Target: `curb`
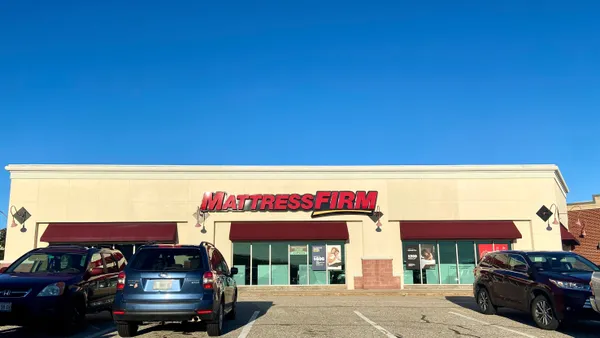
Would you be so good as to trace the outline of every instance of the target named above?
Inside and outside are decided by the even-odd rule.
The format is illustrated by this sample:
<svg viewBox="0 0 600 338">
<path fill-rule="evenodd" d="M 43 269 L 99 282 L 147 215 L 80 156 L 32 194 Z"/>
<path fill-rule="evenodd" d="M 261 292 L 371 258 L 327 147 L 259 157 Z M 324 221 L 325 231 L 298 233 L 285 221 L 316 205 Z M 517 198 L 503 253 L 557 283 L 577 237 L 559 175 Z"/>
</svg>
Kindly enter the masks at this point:
<svg viewBox="0 0 600 338">
<path fill-rule="evenodd" d="M 420 292 L 335 292 L 331 291 L 325 292 L 275 292 L 262 292 L 264 293 L 252 292 L 240 292 L 240 297 L 249 297 L 254 296 L 258 297 L 279 296 L 300 296 L 298 297 L 307 296 L 349 296 L 400 296 L 405 297 L 409 296 L 422 297 L 436 297 L 459 296 L 473 297 L 472 292 Z"/>
</svg>

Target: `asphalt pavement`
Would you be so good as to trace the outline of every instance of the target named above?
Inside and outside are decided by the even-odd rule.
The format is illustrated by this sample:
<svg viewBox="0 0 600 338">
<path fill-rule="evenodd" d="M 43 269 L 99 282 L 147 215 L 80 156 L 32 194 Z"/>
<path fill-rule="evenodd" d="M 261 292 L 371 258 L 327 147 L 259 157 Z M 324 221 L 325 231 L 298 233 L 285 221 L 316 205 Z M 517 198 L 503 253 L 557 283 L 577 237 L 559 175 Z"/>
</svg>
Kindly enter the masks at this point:
<svg viewBox="0 0 600 338">
<path fill-rule="evenodd" d="M 501 309 L 498 315 L 490 316 L 480 314 L 472 297 L 456 296 L 432 296 L 428 297 L 400 296 L 287 296 L 257 297 L 247 296 L 241 299 L 238 308 L 238 318 L 225 324 L 225 337 L 251 338 L 256 337 L 266 338 L 293 337 L 378 337 L 382 338 L 401 337 L 486 337 L 537 337 L 541 338 L 572 337 L 583 338 L 600 336 L 600 322 L 583 322 L 558 331 L 546 331 L 536 328 L 528 314 L 510 310 Z M 208 337 L 202 324 L 191 325 L 171 324 L 159 325 L 154 324 L 143 326 L 138 337 L 149 338 Z M 108 313 L 88 316 L 89 328 L 71 338 L 100 338 L 119 337 Z M 53 337 L 43 332 L 25 331 L 20 328 L 0 327 L 0 335 L 7 338 L 28 337 L 34 338 Z"/>
</svg>

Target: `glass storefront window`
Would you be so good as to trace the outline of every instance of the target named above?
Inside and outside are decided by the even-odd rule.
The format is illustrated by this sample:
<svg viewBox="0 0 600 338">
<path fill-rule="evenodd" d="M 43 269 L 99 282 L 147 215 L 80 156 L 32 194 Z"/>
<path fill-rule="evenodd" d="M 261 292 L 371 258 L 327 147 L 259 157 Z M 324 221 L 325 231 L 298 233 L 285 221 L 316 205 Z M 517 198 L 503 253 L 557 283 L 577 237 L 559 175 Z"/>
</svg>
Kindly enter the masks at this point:
<svg viewBox="0 0 600 338">
<path fill-rule="evenodd" d="M 472 284 L 474 281 L 474 276 L 473 271 L 476 265 L 475 262 L 475 246 L 473 241 L 458 241 L 457 244 L 458 253 L 459 275 L 459 284 Z"/>
<path fill-rule="evenodd" d="M 234 242 L 233 247 L 233 266 L 237 267 L 239 272 L 234 278 L 239 285 L 312 285 L 345 284 L 345 253 L 344 242 L 260 242 L 248 243 Z M 313 251 L 315 247 L 319 249 L 321 260 L 313 270 Z"/>
<path fill-rule="evenodd" d="M 251 247 L 250 243 L 233 243 L 233 266 L 238 268 L 238 274 L 234 275 L 234 279 L 238 285 L 250 285 L 250 253 Z"/>
<path fill-rule="evenodd" d="M 491 240 L 487 241 L 402 241 L 403 253 L 404 284 L 472 284 L 474 281 L 473 270 L 480 259 L 487 252 L 512 249 L 512 242 L 504 240 Z M 407 248 L 412 247 L 414 253 L 418 251 L 418 261 L 412 261 L 413 264 L 418 264 L 426 269 L 418 269 L 412 270 L 408 269 Z"/>
<path fill-rule="evenodd" d="M 323 263 L 323 270 L 318 269 L 314 270 L 313 257 L 312 253 L 315 246 L 322 249 L 323 253 L 327 254 L 326 253 L 326 243 L 314 243 L 309 245 L 309 253 L 310 251 L 309 260 L 310 270 L 309 281 L 311 285 L 327 284 L 327 272 L 326 267 L 327 257 L 325 257 L 325 261 L 321 263 Z"/>
<path fill-rule="evenodd" d="M 329 243 L 326 247 L 326 256 L 327 264 L 332 263 L 328 270 L 329 276 L 329 284 L 346 284 L 345 271 L 345 248 L 343 243 L 339 242 L 340 243 Z"/>
<path fill-rule="evenodd" d="M 429 242 L 420 242 L 419 249 L 420 259 L 419 261 L 421 269 L 420 274 L 421 274 L 422 284 L 440 284 L 440 273 L 438 265 L 439 260 L 438 257 L 438 250 L 437 245 L 435 241 Z"/>
<path fill-rule="evenodd" d="M 475 242 L 477 255 L 476 257 L 477 259 L 477 263 L 480 263 L 479 262 L 484 255 L 489 252 L 494 251 L 493 241 L 489 240 L 491 241 L 477 241 Z"/>
<path fill-rule="evenodd" d="M 290 284 L 295 285 L 304 285 L 308 284 L 308 275 L 309 271 L 308 266 L 308 245 L 301 243 L 290 243 L 289 247 L 290 263 Z"/>
<path fill-rule="evenodd" d="M 402 244 L 404 249 L 403 256 L 403 268 L 404 280 L 404 284 L 420 284 L 420 271 L 416 270 L 408 269 L 406 248 L 410 246 L 418 248 L 418 242 L 414 241 L 403 241 Z"/>
<path fill-rule="evenodd" d="M 289 280 L 288 251 L 288 243 L 271 243 L 271 285 L 289 285 Z"/>
<path fill-rule="evenodd" d="M 440 268 L 441 282 L 443 284 L 458 284 L 457 271 L 456 242 L 452 241 L 440 241 L 439 244 Z"/>
<path fill-rule="evenodd" d="M 269 243 L 252 243 L 251 249 L 252 259 L 252 285 L 270 285 L 270 269 L 269 265 L 270 257 L 270 247 Z"/>
</svg>

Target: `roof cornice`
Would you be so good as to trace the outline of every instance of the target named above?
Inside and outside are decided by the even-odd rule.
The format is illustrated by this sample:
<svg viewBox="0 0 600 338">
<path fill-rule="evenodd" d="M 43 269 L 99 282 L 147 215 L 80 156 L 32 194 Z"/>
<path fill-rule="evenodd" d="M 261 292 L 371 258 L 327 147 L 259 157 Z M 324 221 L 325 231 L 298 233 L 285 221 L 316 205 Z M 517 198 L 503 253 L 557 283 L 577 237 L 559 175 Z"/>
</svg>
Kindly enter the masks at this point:
<svg viewBox="0 0 600 338">
<path fill-rule="evenodd" d="M 529 174 L 527 178 L 537 174 L 552 174 L 565 194 L 568 193 L 568 188 L 560 171 L 556 165 L 539 164 L 525 165 L 388 165 L 366 166 L 251 166 L 187 165 L 100 165 L 78 164 L 11 164 L 4 168 L 11 173 L 11 178 L 63 178 L 69 176 L 75 178 L 81 178 L 95 176 L 100 173 L 108 178 L 119 176 L 125 178 L 137 174 L 164 174 L 177 175 L 182 179 L 194 176 L 201 178 L 207 178 L 217 175 L 226 178 L 262 178 L 266 175 L 272 179 L 278 179 L 282 177 L 271 176 L 275 173 L 293 177 L 297 174 L 301 176 L 326 176 L 330 178 L 334 176 L 359 176 L 365 178 L 424 178 L 448 175 L 452 177 L 465 175 L 474 177 L 485 176 Z"/>
</svg>

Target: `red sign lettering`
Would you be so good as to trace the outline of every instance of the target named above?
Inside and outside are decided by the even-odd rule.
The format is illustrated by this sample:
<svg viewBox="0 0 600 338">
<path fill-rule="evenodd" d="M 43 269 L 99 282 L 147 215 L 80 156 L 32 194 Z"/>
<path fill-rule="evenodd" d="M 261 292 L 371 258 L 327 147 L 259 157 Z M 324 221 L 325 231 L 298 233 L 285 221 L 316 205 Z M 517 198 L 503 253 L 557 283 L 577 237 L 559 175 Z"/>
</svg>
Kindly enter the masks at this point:
<svg viewBox="0 0 600 338">
<path fill-rule="evenodd" d="M 204 194 L 200 209 L 206 212 L 216 212 L 239 211 L 239 212 L 258 211 L 284 212 L 287 211 L 312 211 L 311 218 L 320 217 L 329 215 L 352 214 L 356 214 L 373 215 L 376 208 L 378 195 L 377 191 L 318 191 L 314 194 L 307 193 L 303 194 L 294 193 L 290 194 L 253 194 L 229 195 L 224 192 L 208 192 Z"/>
</svg>

